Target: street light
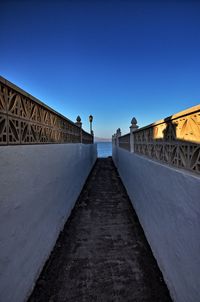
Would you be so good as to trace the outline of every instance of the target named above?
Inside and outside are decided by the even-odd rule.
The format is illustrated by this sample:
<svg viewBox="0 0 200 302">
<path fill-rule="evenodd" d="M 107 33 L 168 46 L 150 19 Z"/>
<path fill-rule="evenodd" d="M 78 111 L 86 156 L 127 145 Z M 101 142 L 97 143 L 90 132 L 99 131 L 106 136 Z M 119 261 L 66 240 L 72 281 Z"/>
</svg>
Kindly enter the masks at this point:
<svg viewBox="0 0 200 302">
<path fill-rule="evenodd" d="M 93 117 L 92 115 L 89 116 L 90 128 L 90 133 L 92 134 L 93 133 L 92 129 L 92 125 Z"/>
</svg>

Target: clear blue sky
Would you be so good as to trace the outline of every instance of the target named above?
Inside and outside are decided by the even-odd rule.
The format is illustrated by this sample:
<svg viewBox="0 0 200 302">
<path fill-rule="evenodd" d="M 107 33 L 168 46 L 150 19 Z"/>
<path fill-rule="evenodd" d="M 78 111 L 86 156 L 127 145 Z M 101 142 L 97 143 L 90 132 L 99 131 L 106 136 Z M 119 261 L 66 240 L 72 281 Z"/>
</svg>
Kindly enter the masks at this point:
<svg viewBox="0 0 200 302">
<path fill-rule="evenodd" d="M 135 116 L 140 127 L 200 103 L 200 1 L 94 1 L 44 1 L 19 1 L 2 0 L 1 5 L 1 19 L 0 74 L 74 121 L 77 115 L 81 116 L 84 129 L 89 130 L 88 117 L 91 113 L 94 117 L 94 130 L 96 136 L 110 137 L 119 126 L 124 134 L 128 132 L 131 118 Z"/>
</svg>

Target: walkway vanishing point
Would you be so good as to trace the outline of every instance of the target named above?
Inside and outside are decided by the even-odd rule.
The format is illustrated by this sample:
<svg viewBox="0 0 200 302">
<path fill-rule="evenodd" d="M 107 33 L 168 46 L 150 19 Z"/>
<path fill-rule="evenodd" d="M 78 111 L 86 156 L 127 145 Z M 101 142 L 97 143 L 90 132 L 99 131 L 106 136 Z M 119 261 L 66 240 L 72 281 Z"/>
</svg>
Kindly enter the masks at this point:
<svg viewBox="0 0 200 302">
<path fill-rule="evenodd" d="M 66 301 L 80 302 L 93 302 L 97 301 L 106 302 L 113 302 L 117 301 L 122 302 L 153 302 L 160 301 L 164 302 L 171 301 L 168 291 L 151 251 L 124 187 L 114 166 L 111 158 L 98 159 L 80 195 L 73 211 L 58 239 L 54 249 L 42 272 L 33 292 L 28 302 L 62 302 Z"/>
<path fill-rule="evenodd" d="M 200 190 L 200 104 L 141 128 L 137 124 L 136 118 L 132 119 L 129 133 L 122 135 L 119 127 L 112 137 L 112 158 L 106 159 L 98 159 L 95 165 L 97 155 L 93 132 L 88 133 L 82 128 L 81 117 L 77 117 L 76 122 L 71 121 L 4 78 L 0 77 L 0 260 L 0 302 L 17 302 L 32 301 L 55 302 L 64 301 L 95 301 L 170 301 L 169 295 L 151 251 L 153 251 L 174 302 L 200 302 L 200 280 L 199 276 L 200 266 L 199 250 L 200 208 L 199 200 Z M 34 291 L 32 291 L 42 269 L 43 270 Z M 112 163 L 112 159 L 121 177 L 120 179 Z M 143 229 L 151 248 L 150 250 L 144 235 Z M 142 229 L 132 206 L 140 219 Z M 92 173 L 86 183 L 87 178 L 93 167 Z M 121 179 L 128 193 L 128 197 L 122 184 Z M 64 230 L 58 239 L 65 224 Z"/>
</svg>

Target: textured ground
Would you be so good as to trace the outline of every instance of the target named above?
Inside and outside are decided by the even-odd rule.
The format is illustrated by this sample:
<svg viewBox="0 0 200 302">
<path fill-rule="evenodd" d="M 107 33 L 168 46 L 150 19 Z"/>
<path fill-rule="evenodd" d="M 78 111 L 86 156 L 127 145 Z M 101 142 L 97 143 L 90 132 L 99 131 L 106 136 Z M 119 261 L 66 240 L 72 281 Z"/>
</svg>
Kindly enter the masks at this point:
<svg viewBox="0 0 200 302">
<path fill-rule="evenodd" d="M 98 159 L 96 164 L 88 180 L 64 229 L 59 238 L 53 251 L 40 276 L 29 302 L 45 302 L 43 301 L 53 302 L 57 301 L 90 302 L 96 301 L 107 302 L 129 302 L 154 302 L 158 301 L 163 302 L 171 301 L 169 294 L 155 260 L 152 255 L 151 251 L 125 190 L 114 166 L 111 157 L 106 159 Z"/>
</svg>

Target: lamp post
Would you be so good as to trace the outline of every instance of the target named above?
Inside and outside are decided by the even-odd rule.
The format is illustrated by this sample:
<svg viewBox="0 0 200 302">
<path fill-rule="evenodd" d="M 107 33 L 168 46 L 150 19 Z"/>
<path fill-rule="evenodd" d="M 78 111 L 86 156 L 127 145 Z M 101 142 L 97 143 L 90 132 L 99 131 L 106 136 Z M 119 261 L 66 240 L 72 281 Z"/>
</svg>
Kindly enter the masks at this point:
<svg viewBox="0 0 200 302">
<path fill-rule="evenodd" d="M 90 128 L 90 133 L 93 134 L 92 127 L 93 116 L 91 115 L 89 116 Z"/>
</svg>

